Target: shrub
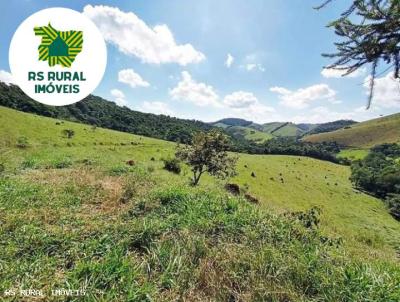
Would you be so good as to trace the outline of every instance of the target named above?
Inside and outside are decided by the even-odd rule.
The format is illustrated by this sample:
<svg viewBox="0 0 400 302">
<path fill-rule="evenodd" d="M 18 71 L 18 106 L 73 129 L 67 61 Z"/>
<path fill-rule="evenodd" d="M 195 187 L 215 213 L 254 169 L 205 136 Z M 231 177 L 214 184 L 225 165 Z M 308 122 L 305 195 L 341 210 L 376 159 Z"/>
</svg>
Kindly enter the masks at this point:
<svg viewBox="0 0 400 302">
<path fill-rule="evenodd" d="M 247 192 L 244 196 L 246 200 L 250 202 L 251 203 L 258 204 L 259 202 L 259 200 L 255 197 L 248 193 Z"/>
<path fill-rule="evenodd" d="M 0 176 L 5 170 L 5 165 L 2 163 L 0 163 Z"/>
<path fill-rule="evenodd" d="M 29 146 L 28 139 L 25 137 L 19 137 L 17 140 L 16 146 L 19 148 L 24 149 L 28 147 Z"/>
<path fill-rule="evenodd" d="M 67 168 L 71 166 L 72 166 L 72 162 L 70 158 L 59 158 L 61 159 L 56 159 L 52 162 L 51 167 L 55 169 L 62 169 Z"/>
<path fill-rule="evenodd" d="M 95 164 L 95 161 L 87 158 L 86 158 L 82 160 L 81 159 L 81 163 L 87 166 L 90 166 Z"/>
<path fill-rule="evenodd" d="M 225 189 L 229 192 L 234 195 L 240 195 L 240 188 L 238 184 L 231 183 L 227 183 L 225 186 Z"/>
<path fill-rule="evenodd" d="M 176 158 L 172 158 L 168 159 L 163 159 L 164 165 L 164 169 L 168 171 L 172 172 L 176 174 L 180 174 L 181 170 L 181 166 L 180 161 Z"/>
<path fill-rule="evenodd" d="M 38 165 L 37 160 L 34 158 L 29 158 L 25 160 L 21 163 L 22 170 L 23 169 L 36 169 Z"/>
<path fill-rule="evenodd" d="M 125 174 L 129 172 L 129 167 L 123 166 L 118 165 L 113 167 L 109 170 L 109 174 L 112 176 L 119 176 Z"/>
<path fill-rule="evenodd" d="M 75 135 L 75 131 L 71 129 L 64 129 L 62 132 L 63 136 L 69 139 L 70 139 Z"/>
<path fill-rule="evenodd" d="M 400 221 L 400 196 L 399 194 L 395 194 L 388 197 L 386 200 L 387 205 L 389 209 L 389 213 L 396 219 Z"/>
</svg>

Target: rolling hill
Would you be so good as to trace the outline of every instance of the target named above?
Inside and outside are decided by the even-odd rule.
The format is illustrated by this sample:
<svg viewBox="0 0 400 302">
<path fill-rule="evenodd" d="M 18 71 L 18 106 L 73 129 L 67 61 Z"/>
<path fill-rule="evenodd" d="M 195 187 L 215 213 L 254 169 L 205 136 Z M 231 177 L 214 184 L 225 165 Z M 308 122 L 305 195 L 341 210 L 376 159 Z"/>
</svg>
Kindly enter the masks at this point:
<svg viewBox="0 0 400 302">
<path fill-rule="evenodd" d="M 210 124 L 213 126 L 222 128 L 229 131 L 226 132 L 233 134 L 234 137 L 241 138 L 253 141 L 255 140 L 259 142 L 267 140 L 276 137 L 301 137 L 307 135 L 333 131 L 339 129 L 355 124 L 357 122 L 350 120 L 340 120 L 332 122 L 317 124 L 305 123 L 297 124 L 289 122 L 272 122 L 263 124 L 259 124 L 242 119 L 234 118 L 226 118 Z M 267 135 L 262 135 L 259 131 L 264 133 Z M 250 133 L 254 135 L 249 135 Z"/>
<path fill-rule="evenodd" d="M 275 122 L 263 124 L 258 124 L 251 121 L 235 118 L 226 118 L 210 124 L 213 126 L 218 127 L 225 129 L 230 129 L 229 133 L 234 133 L 236 137 L 240 137 L 254 141 L 254 137 L 257 141 L 266 140 L 275 137 L 293 137 L 300 136 L 316 126 L 312 124 L 303 124 L 297 125 L 293 123 L 285 122 Z"/>
<path fill-rule="evenodd" d="M 356 124 L 331 132 L 317 134 L 304 137 L 304 140 L 310 142 L 336 142 L 341 145 L 350 148 L 367 149 L 376 145 L 384 143 L 400 143 L 400 113 L 392 115 L 383 117 Z"/>
<path fill-rule="evenodd" d="M 274 137 L 273 135 L 261 131 L 255 130 L 257 129 L 241 126 L 227 126 L 223 129 L 229 134 L 233 137 L 239 139 L 244 139 L 251 142 L 258 143 L 262 143 Z"/>
<path fill-rule="evenodd" d="M 67 106 L 61 106 L 57 107 L 44 105 L 29 98 L 18 86 L 10 85 L 0 82 L 0 105 L 14 109 L 44 116 L 80 122 L 87 124 L 140 135 L 178 142 L 187 142 L 195 131 L 208 130 L 212 128 L 209 124 L 199 121 L 181 119 L 164 115 L 159 115 L 134 111 L 127 107 L 121 107 L 98 96 L 90 95 L 80 102 Z"/>
<path fill-rule="evenodd" d="M 400 224 L 391 217 L 381 201 L 353 189 L 349 180 L 349 167 L 304 157 L 238 154 L 237 176 L 229 181 L 238 184 L 245 192 L 258 200 L 258 204 L 251 204 L 242 196 L 234 196 L 225 191 L 223 182 L 205 175 L 198 188 L 188 185 L 189 168 L 184 166 L 181 176 L 163 170 L 163 159 L 174 155 L 175 144 L 167 141 L 25 113 L 0 106 L 0 231 L 1 253 L 0 288 L 10 288 L 15 282 L 31 288 L 79 288 L 83 283 L 87 301 L 167 301 L 183 299 L 189 301 L 227 301 L 233 297 L 239 301 L 256 301 L 261 297 L 274 301 L 339 301 L 344 295 L 362 300 L 397 299 L 400 270 L 396 253 L 400 239 Z M 316 217 L 311 207 L 320 207 L 322 214 Z M 66 128 L 75 134 L 69 139 L 64 134 Z M 305 227 L 308 220 L 320 226 Z"/>
</svg>

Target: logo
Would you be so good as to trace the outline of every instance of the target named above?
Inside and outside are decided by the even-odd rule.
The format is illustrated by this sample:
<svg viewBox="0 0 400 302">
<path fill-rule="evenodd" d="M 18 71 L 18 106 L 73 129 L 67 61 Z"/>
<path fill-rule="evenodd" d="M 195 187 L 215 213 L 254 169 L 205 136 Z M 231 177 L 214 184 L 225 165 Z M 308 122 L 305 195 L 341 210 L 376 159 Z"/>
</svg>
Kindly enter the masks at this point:
<svg viewBox="0 0 400 302">
<path fill-rule="evenodd" d="M 50 8 L 35 13 L 22 22 L 13 36 L 9 51 L 9 60 L 11 73 L 16 84 L 29 96 L 33 99 L 44 104 L 58 106 L 73 104 L 83 99 L 95 90 L 103 77 L 106 65 L 107 57 L 106 45 L 100 32 L 94 23 L 84 15 L 74 10 L 63 8 Z"/>
<path fill-rule="evenodd" d="M 48 61 L 49 66 L 54 66 L 58 64 L 64 67 L 70 67 L 74 61 L 76 56 L 81 52 L 83 43 L 83 32 L 74 30 L 64 31 L 57 31 L 49 22 L 48 26 L 36 27 L 34 29 L 34 34 L 41 37 L 41 42 L 38 48 L 38 52 L 39 60 L 44 61 Z"/>
</svg>

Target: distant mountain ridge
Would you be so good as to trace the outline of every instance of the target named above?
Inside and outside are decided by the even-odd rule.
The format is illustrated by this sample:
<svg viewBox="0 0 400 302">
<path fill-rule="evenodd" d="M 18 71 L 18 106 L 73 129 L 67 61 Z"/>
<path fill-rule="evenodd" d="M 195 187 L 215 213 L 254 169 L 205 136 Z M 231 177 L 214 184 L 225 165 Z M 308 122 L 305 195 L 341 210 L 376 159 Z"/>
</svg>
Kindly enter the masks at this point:
<svg viewBox="0 0 400 302">
<path fill-rule="evenodd" d="M 332 122 L 316 124 L 310 123 L 303 123 L 297 124 L 290 122 L 273 122 L 261 124 L 256 123 L 244 119 L 236 118 L 225 118 L 212 123 L 210 125 L 222 128 L 229 132 L 234 132 L 239 139 L 240 133 L 242 133 L 242 138 L 249 137 L 248 130 L 252 135 L 251 131 L 257 131 L 258 134 L 257 137 L 263 137 L 258 132 L 265 133 L 264 138 L 266 140 L 275 137 L 301 137 L 306 135 L 320 133 L 337 130 L 347 126 L 355 124 L 357 122 L 350 120 L 340 120 Z M 241 128 L 239 132 L 238 126 Z M 246 127 L 248 131 L 245 131 Z"/>
</svg>

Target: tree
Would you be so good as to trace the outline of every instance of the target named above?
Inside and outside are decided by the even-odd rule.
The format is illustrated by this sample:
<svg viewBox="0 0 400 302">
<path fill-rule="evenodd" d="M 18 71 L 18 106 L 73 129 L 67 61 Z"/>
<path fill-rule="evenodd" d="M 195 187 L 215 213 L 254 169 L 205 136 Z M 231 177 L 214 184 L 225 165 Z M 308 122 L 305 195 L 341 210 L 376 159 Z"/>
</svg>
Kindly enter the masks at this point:
<svg viewBox="0 0 400 302">
<path fill-rule="evenodd" d="M 343 70 L 345 76 L 366 65 L 371 65 L 370 82 L 370 91 L 367 106 L 369 108 L 372 100 L 374 89 L 375 79 L 377 75 L 377 67 L 383 62 L 389 66 L 386 70 L 393 69 L 393 75 L 395 79 L 399 79 L 400 67 L 400 0 L 354 0 L 349 8 L 341 14 L 340 18 L 330 23 L 327 27 L 333 27 L 337 35 L 344 39 L 335 43 L 338 52 L 330 54 L 323 54 L 323 56 L 337 59 L 334 63 L 326 68 Z M 334 1 L 332 0 L 327 0 L 316 9 L 322 8 Z"/>
<path fill-rule="evenodd" d="M 228 136 L 217 130 L 212 130 L 209 132 L 199 132 L 194 135 L 192 139 L 192 144 L 179 147 L 176 153 L 176 157 L 190 166 L 193 173 L 192 184 L 196 186 L 198 184 L 201 177 L 206 172 L 213 176 L 223 179 L 236 175 L 235 169 L 237 157 L 229 155 L 228 150 L 230 146 Z"/>
</svg>

